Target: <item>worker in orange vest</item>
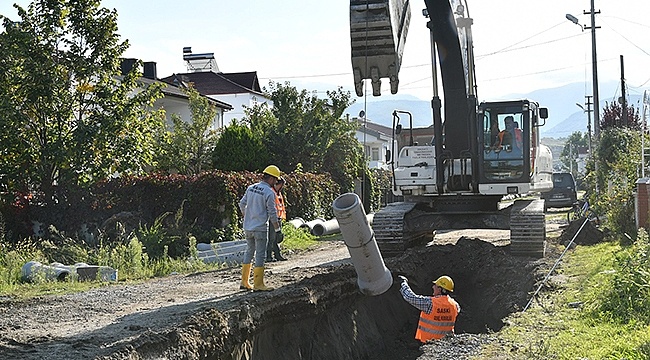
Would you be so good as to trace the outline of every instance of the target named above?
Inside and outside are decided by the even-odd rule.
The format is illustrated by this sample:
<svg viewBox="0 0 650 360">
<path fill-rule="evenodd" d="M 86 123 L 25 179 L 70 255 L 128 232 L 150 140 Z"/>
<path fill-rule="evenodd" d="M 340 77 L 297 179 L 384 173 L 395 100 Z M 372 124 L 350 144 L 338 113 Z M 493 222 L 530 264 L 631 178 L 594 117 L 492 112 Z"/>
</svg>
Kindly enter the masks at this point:
<svg viewBox="0 0 650 360">
<path fill-rule="evenodd" d="M 523 133 L 514 120 L 513 116 L 506 116 L 505 119 L 505 129 L 498 133 L 496 141 L 494 145 L 495 149 L 499 150 L 503 149 L 505 145 L 511 145 L 505 149 L 508 151 L 516 150 L 520 153 L 523 149 Z"/>
<path fill-rule="evenodd" d="M 282 256 L 279 245 L 282 241 L 284 237 L 282 232 L 278 233 L 269 228 L 267 245 L 266 250 L 266 262 L 283 261 L 288 260 Z M 276 195 L 275 200 L 276 209 L 277 211 L 278 221 L 282 226 L 282 222 L 286 220 L 286 209 L 284 201 L 284 197 L 282 193 L 282 189 L 286 182 L 284 177 L 280 177 L 273 187 L 273 189 Z"/>
<path fill-rule="evenodd" d="M 445 275 L 441 276 L 433 282 L 433 296 L 424 296 L 415 294 L 408 285 L 408 279 L 400 275 L 399 277 L 401 281 L 400 292 L 402 296 L 407 302 L 421 311 L 417 330 L 415 336 L 416 339 L 424 343 L 432 339 L 440 339 L 447 335 L 453 335 L 455 323 L 460 310 L 459 304 L 452 298 L 448 294 L 454 291 L 454 282 L 450 277 Z"/>
</svg>

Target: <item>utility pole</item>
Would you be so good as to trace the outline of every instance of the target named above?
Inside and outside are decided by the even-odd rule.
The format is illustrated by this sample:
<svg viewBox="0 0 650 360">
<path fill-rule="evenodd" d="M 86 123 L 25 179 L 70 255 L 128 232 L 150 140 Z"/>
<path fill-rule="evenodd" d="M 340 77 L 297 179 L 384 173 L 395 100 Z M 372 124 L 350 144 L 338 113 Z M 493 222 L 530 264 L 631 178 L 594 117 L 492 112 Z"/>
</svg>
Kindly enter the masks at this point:
<svg viewBox="0 0 650 360">
<path fill-rule="evenodd" d="M 648 96 L 648 91 L 646 90 L 643 95 L 643 105 L 642 103 L 643 109 L 642 113 L 641 140 L 642 147 L 641 156 L 641 177 L 645 179 L 646 150 L 645 141 L 645 137 L 647 129 L 647 118 L 646 120 L 648 109 L 650 106 L 650 96 Z"/>
<path fill-rule="evenodd" d="M 587 128 L 588 132 L 588 136 L 589 156 L 591 157 L 593 156 L 592 147 L 592 136 L 591 119 L 592 105 L 591 100 L 592 96 L 587 95 L 588 96 L 585 96 L 586 100 L 585 104 L 586 106 L 586 110 L 588 118 Z"/>
<path fill-rule="evenodd" d="M 624 72 L 624 64 L 623 55 L 620 55 L 621 78 L 621 87 L 622 95 L 620 103 L 621 103 L 622 107 L 622 123 L 623 127 L 627 128 L 628 124 L 627 104 L 626 99 L 626 92 Z"/>
<path fill-rule="evenodd" d="M 592 69 L 593 77 L 592 81 L 594 104 L 594 134 L 597 142 L 600 137 L 600 129 L 599 98 L 598 84 L 597 63 L 596 36 L 596 29 L 601 28 L 595 25 L 595 15 L 600 13 L 600 11 L 595 12 L 595 0 L 591 0 L 591 9 L 589 13 L 585 11 L 582 13 L 591 15 L 591 27 L 583 27 L 586 29 L 590 29 L 592 37 Z"/>
</svg>

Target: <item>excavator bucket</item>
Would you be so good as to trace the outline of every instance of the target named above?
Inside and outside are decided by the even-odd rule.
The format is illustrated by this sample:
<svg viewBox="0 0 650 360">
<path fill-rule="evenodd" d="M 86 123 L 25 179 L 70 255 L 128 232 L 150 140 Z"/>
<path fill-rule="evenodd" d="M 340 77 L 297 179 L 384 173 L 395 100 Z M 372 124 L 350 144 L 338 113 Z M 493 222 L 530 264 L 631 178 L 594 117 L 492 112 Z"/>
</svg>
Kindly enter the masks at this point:
<svg viewBox="0 0 650 360">
<path fill-rule="evenodd" d="M 381 78 L 390 78 L 391 93 L 396 94 L 398 90 L 398 75 L 401 64 L 403 49 L 410 19 L 410 11 L 409 0 L 350 0 L 350 20 L 351 54 L 352 64 L 356 94 L 361 97 L 363 93 L 363 79 L 371 79 L 374 96 L 381 96 Z"/>
</svg>

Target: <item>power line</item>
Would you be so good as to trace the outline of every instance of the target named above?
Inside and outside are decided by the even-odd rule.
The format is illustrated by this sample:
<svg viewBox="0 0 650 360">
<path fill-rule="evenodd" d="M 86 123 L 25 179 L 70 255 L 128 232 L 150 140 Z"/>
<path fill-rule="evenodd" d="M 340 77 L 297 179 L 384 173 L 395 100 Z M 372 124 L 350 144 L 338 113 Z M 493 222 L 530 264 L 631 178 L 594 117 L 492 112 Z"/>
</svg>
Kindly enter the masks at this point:
<svg viewBox="0 0 650 360">
<path fill-rule="evenodd" d="M 574 68 L 578 67 L 582 67 L 590 63 L 584 63 L 582 64 L 563 67 L 534 72 L 509 76 L 499 76 L 498 78 L 486 79 L 482 79 L 482 81 L 493 81 L 524 77 L 529 76 L 542 74 Z M 430 75 L 429 77 L 420 79 L 403 85 L 402 88 L 405 89 L 414 89 L 425 88 L 423 87 L 405 87 L 411 84 L 430 79 Z M 599 63 L 611 61 L 617 58 L 610 58 L 608 59 L 603 59 L 599 60 Z"/>
<path fill-rule="evenodd" d="M 554 28 L 562 24 L 564 24 L 564 21 L 563 21 L 559 23 L 550 27 L 551 28 L 546 29 L 531 36 L 518 42 L 512 44 L 504 48 L 493 53 L 492 54 L 494 54 L 502 52 L 507 50 L 514 46 L 518 45 L 535 37 L 553 29 Z M 490 54 L 489 54 L 485 56 L 487 56 L 492 55 Z"/>
<path fill-rule="evenodd" d="M 650 25 L 640 23 L 625 19 L 620 17 L 608 15 L 601 15 L 601 19 L 602 17 L 609 18 L 613 18 L 617 19 L 633 24 L 644 27 L 650 28 Z"/>
<path fill-rule="evenodd" d="M 562 38 L 547 41 L 539 43 L 524 46 L 510 49 L 509 47 L 504 48 L 504 49 L 482 55 L 480 55 L 476 58 L 482 58 L 498 54 L 514 51 L 525 49 L 529 48 L 548 44 L 561 41 L 567 40 L 576 37 L 585 35 L 584 33 L 580 33 L 580 34 L 573 35 Z"/>
<path fill-rule="evenodd" d="M 625 40 L 641 51 L 645 54 L 649 56 L 650 56 L 650 53 L 649 53 L 645 50 L 619 32 L 607 23 L 601 20 L 601 22 L 606 24 L 610 29 L 620 36 Z"/>
<path fill-rule="evenodd" d="M 585 34 L 578 34 L 534 44 L 513 48 L 511 47 L 536 36 L 551 29 L 546 30 L 541 32 L 517 43 L 508 46 L 500 50 L 493 52 L 477 56 L 477 60 L 483 58 L 497 54 L 526 49 L 533 47 L 545 45 L 556 42 L 570 39 L 578 36 L 582 36 Z M 305 75 L 281 76 L 260 77 L 259 80 L 291 79 L 310 78 L 326 77 L 345 76 L 351 75 L 350 71 L 345 73 L 335 73 L 323 74 Z M 430 64 L 418 64 L 416 65 L 402 66 L 403 69 L 407 69 L 430 66 Z M 421 81 L 431 79 L 430 75 L 429 77 L 414 81 L 403 85 L 404 86 Z M 556 70 L 550 70 L 546 72 L 555 71 Z"/>
</svg>

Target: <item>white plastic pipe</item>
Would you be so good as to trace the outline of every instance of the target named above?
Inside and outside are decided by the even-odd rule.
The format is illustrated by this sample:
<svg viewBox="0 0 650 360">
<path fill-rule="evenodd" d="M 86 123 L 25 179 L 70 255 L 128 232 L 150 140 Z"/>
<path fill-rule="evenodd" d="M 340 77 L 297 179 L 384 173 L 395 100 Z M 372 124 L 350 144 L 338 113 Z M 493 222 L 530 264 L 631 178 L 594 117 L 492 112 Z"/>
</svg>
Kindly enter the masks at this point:
<svg viewBox="0 0 650 360">
<path fill-rule="evenodd" d="M 340 232 L 340 227 L 337 219 L 334 218 L 321 223 L 317 223 L 313 228 L 311 232 L 314 236 L 324 236 L 334 234 Z M 366 216 L 370 225 L 374 218 L 374 214 L 369 214 Z"/>
<path fill-rule="evenodd" d="M 347 193 L 339 196 L 333 202 L 333 211 L 338 221 L 343 238 L 349 252 L 358 277 L 358 286 L 363 294 L 372 296 L 379 295 L 387 291 L 391 286 L 393 281 L 390 271 L 386 268 L 367 217 L 358 196 L 353 193 Z"/>
</svg>

